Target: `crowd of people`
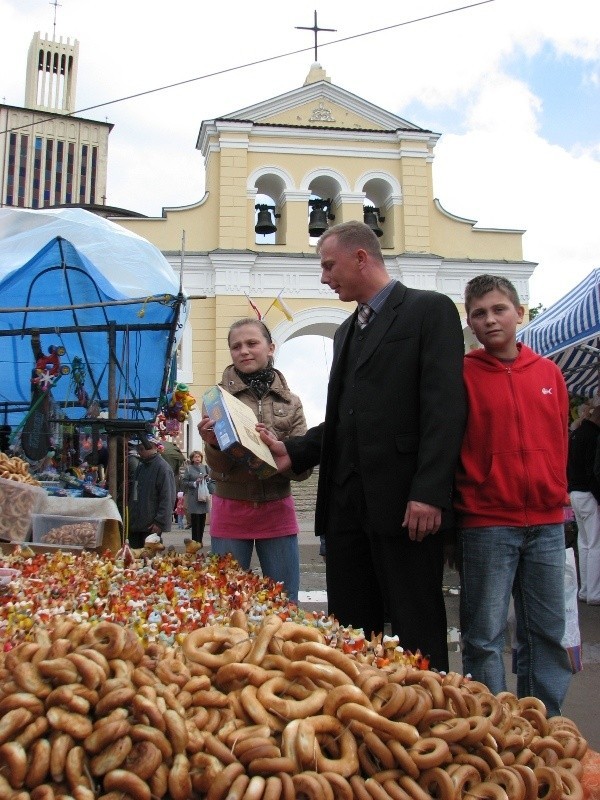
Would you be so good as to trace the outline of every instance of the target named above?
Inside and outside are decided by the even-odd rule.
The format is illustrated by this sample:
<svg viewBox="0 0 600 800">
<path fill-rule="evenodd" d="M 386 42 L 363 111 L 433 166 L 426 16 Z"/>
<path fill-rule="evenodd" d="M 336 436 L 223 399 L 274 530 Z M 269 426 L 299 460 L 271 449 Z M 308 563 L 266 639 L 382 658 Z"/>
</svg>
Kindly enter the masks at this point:
<svg viewBox="0 0 600 800">
<path fill-rule="evenodd" d="M 336 331 L 324 422 L 307 430 L 302 404 L 274 363 L 275 345 L 265 321 L 244 317 L 230 327 L 227 342 L 231 358 L 219 385 L 255 412 L 260 438 L 271 450 L 278 472 L 265 480 L 220 447 L 210 417 L 204 414 L 198 426 L 205 452 L 194 451 L 186 464 L 169 465 L 151 440 L 149 450 L 140 443 L 131 483 L 129 526 L 131 544 L 138 546 L 145 535 L 170 531 L 179 490 L 178 514 L 186 514 L 193 538 L 202 544 L 206 518 L 210 510 L 210 549 L 217 554 L 231 553 L 246 570 L 255 550 L 264 575 L 282 583 L 290 600 L 297 603 L 300 580 L 297 519 L 290 482 L 304 480 L 319 466 L 314 528 L 325 557 L 328 610 L 342 624 L 378 634 L 388 625 L 406 649 L 427 653 L 432 668 L 448 671 L 447 626 L 442 586 L 445 563 L 458 568 L 461 582 L 460 611 L 463 670 L 496 694 L 507 689 L 503 655 L 509 604 L 513 603 L 516 622 L 517 694 L 538 696 L 551 716 L 560 714 L 573 672 L 562 641 L 565 628 L 565 507 L 572 503 L 579 531 L 580 600 L 600 605 L 600 407 L 594 408 L 569 437 L 569 400 L 564 379 L 556 365 L 517 341 L 516 333 L 525 313 L 515 287 L 505 277 L 482 274 L 467 282 L 464 301 L 467 323 L 481 346 L 465 354 L 462 326 L 456 304 L 442 293 L 408 288 L 388 274 L 378 239 L 366 224 L 350 221 L 329 228 L 318 241 L 322 280 L 343 302 L 354 301 L 357 308 Z"/>
</svg>

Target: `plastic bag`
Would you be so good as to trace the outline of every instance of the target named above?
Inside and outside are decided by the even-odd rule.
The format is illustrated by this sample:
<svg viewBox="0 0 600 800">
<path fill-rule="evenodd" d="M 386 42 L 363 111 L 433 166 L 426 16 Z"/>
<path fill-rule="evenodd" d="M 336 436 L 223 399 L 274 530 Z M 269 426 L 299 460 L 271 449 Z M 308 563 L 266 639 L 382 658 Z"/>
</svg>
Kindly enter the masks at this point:
<svg viewBox="0 0 600 800">
<path fill-rule="evenodd" d="M 204 478 L 203 476 L 197 486 L 197 498 L 199 502 L 207 502 L 210 496 L 205 476 Z"/>
<path fill-rule="evenodd" d="M 569 656 L 573 673 L 581 671 L 583 667 L 582 663 L 581 640 L 578 616 L 578 582 L 574 551 L 574 548 L 568 548 L 564 551 L 566 555 L 565 570 L 565 608 L 566 612 L 565 633 L 562 642 Z"/>
</svg>

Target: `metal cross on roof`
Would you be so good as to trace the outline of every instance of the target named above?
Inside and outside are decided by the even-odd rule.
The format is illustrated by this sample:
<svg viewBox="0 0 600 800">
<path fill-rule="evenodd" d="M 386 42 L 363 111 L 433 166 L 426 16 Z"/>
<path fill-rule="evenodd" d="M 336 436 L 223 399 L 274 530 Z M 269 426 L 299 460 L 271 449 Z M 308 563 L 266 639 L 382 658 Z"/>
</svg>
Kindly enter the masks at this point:
<svg viewBox="0 0 600 800">
<path fill-rule="evenodd" d="M 312 27 L 302 26 L 295 26 L 296 29 L 309 30 L 314 31 L 314 59 L 315 63 L 318 62 L 318 54 L 317 56 L 318 44 L 317 38 L 318 36 L 318 32 L 325 31 L 332 32 L 336 32 L 338 29 L 321 28 L 318 26 L 317 17 L 317 12 L 315 9 L 314 14 L 314 23 Z"/>
</svg>

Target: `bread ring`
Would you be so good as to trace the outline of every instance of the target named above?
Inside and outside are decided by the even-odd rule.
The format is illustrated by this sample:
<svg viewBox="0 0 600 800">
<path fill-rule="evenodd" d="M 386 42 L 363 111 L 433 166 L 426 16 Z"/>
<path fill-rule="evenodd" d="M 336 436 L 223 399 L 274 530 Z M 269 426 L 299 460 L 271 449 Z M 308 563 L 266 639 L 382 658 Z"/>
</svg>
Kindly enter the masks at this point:
<svg viewBox="0 0 600 800">
<path fill-rule="evenodd" d="M 531 723 L 537 733 L 541 736 L 547 736 L 550 732 L 550 727 L 547 719 L 544 713 L 542 713 L 539 709 L 532 707 L 526 707 L 521 712 L 521 717 L 525 719 Z"/>
<path fill-rule="evenodd" d="M 88 715 L 90 708 L 90 702 L 78 692 L 79 684 L 68 685 L 64 684 L 59 686 L 50 693 L 45 701 L 45 708 L 48 709 L 54 706 L 59 706 L 66 710 L 83 715 Z"/>
<path fill-rule="evenodd" d="M 538 782 L 538 790 L 537 795 L 540 800 L 558 800 L 562 795 L 563 789 L 561 776 L 552 768 L 544 766 L 539 766 L 534 769 L 534 773 Z"/>
<path fill-rule="evenodd" d="M 483 781 L 489 775 L 491 768 L 489 764 L 481 757 L 472 753 L 461 753 L 454 755 L 454 763 L 464 765 L 472 766 L 478 771 Z"/>
<path fill-rule="evenodd" d="M 328 781 L 333 791 L 334 799 L 337 800 L 353 800 L 353 794 L 351 786 L 347 779 L 337 773 L 331 772 L 321 772 L 321 777 Z"/>
<path fill-rule="evenodd" d="M 365 708 L 357 703 L 352 702 L 341 705 L 338 710 L 338 716 L 344 723 L 348 724 L 351 720 L 355 720 L 372 728 L 377 731 L 397 740 L 404 745 L 412 746 L 418 741 L 419 735 L 415 727 L 402 722 L 397 722 L 388 720 L 370 709 Z"/>
<path fill-rule="evenodd" d="M 158 798 L 162 798 L 167 794 L 168 788 L 168 777 L 169 769 L 166 763 L 160 763 L 154 772 L 148 780 L 152 796 Z M 122 800 L 126 800 L 126 798 L 122 798 Z"/>
<path fill-rule="evenodd" d="M 49 727 L 49 724 L 45 716 L 39 716 L 23 729 L 23 731 L 13 739 L 18 742 L 27 750 L 32 743 L 45 734 Z"/>
<path fill-rule="evenodd" d="M 281 730 L 285 727 L 285 723 L 268 712 L 257 698 L 257 688 L 249 684 L 241 690 L 240 697 L 241 704 L 247 714 L 255 724 L 266 725 L 273 730 Z"/>
<path fill-rule="evenodd" d="M 94 755 L 99 753 L 112 742 L 128 734 L 131 727 L 129 722 L 124 719 L 116 719 L 101 726 L 92 731 L 83 741 L 85 751 Z"/>
<path fill-rule="evenodd" d="M 336 686 L 345 685 L 352 685 L 352 679 L 344 672 L 332 664 L 323 662 L 308 661 L 291 661 L 286 665 L 284 673 L 288 679 L 293 679 L 299 677 L 306 677 L 312 680 L 319 686 L 327 688 L 328 690 Z"/>
<path fill-rule="evenodd" d="M 386 744 L 373 732 L 369 732 L 363 737 L 363 742 L 378 763 L 380 772 L 383 769 L 389 770 L 393 769 L 396 765 L 395 757 Z"/>
<path fill-rule="evenodd" d="M 81 746 L 77 745 L 71 749 L 67 755 L 65 766 L 65 780 L 71 791 L 80 785 L 87 785 L 88 788 L 91 788 L 91 782 L 84 773 L 87 769 L 85 753 Z"/>
<path fill-rule="evenodd" d="M 53 779 L 57 783 L 63 782 L 67 755 L 69 751 L 75 744 L 74 740 L 68 733 L 57 733 L 51 742 L 50 767 L 50 773 Z"/>
<path fill-rule="evenodd" d="M 0 745 L 15 738 L 19 732 L 33 720 L 34 716 L 30 710 L 26 708 L 15 708 L 5 713 L 0 719 Z"/>
<path fill-rule="evenodd" d="M 304 772 L 299 774 L 293 775 L 292 779 L 297 796 L 305 795 L 308 800 L 323 800 L 323 789 L 315 774 L 311 775 L 310 772 Z"/>
<path fill-rule="evenodd" d="M 29 765 L 24 782 L 26 787 L 30 790 L 45 782 L 46 778 L 49 774 L 50 764 L 51 745 L 48 739 L 41 738 L 34 742 L 29 751 Z"/>
<path fill-rule="evenodd" d="M 395 764 L 408 775 L 416 780 L 419 776 L 420 772 L 419 768 L 411 757 L 408 751 L 403 747 L 401 743 L 393 739 L 390 739 L 385 743 L 394 757 Z"/>
<path fill-rule="evenodd" d="M 381 715 L 389 719 L 393 719 L 398 715 L 406 700 L 406 691 L 403 687 L 395 683 L 387 682 L 374 694 L 370 698 L 373 708 Z"/>
<path fill-rule="evenodd" d="M 445 706 L 447 709 L 453 711 L 456 717 L 461 717 L 465 718 L 470 715 L 464 697 L 464 696 L 460 689 L 454 686 L 444 684 L 441 688 L 446 699 Z"/>
<path fill-rule="evenodd" d="M 21 789 L 24 784 L 27 772 L 27 755 L 24 748 L 18 743 L 13 741 L 4 743 L 0 747 L 0 763 L 6 767 L 6 772 L 8 780 L 13 789 Z"/>
<path fill-rule="evenodd" d="M 442 739 L 447 742 L 459 742 L 469 735 L 470 729 L 470 725 L 467 719 L 456 717 L 454 718 L 440 722 L 430 727 L 431 735 L 437 738 Z"/>
<path fill-rule="evenodd" d="M 436 673 L 426 672 L 425 673 L 419 684 L 421 686 L 427 690 L 432 698 L 433 708 L 441 709 L 445 708 L 445 697 L 441 684 L 441 680 Z"/>
<path fill-rule="evenodd" d="M 270 614 L 264 618 L 248 653 L 244 658 L 244 662 L 258 666 L 261 664 L 263 659 L 267 652 L 271 640 L 283 624 L 283 620 L 276 614 Z"/>
<path fill-rule="evenodd" d="M 572 772 L 580 781 L 583 774 L 583 766 L 580 760 L 572 757 L 566 757 L 559 760 L 555 768 L 558 769 L 558 767 L 565 769 Z"/>
<path fill-rule="evenodd" d="M 341 651 L 328 645 L 317 642 L 304 642 L 296 645 L 294 652 L 294 660 L 302 660 L 310 656 L 321 659 L 333 665 L 346 674 L 354 684 L 361 671 L 355 661 L 354 661 Z"/>
<path fill-rule="evenodd" d="M 187 659 L 192 662 L 200 664 L 216 672 L 222 665 L 236 660 L 241 661 L 248 653 L 252 645 L 247 632 L 242 629 L 215 625 L 196 629 L 187 634 L 183 642 L 182 649 Z M 213 652 L 215 644 L 221 652 L 217 654 Z"/>
<path fill-rule="evenodd" d="M 470 716 L 466 719 L 469 724 L 469 731 L 467 735 L 463 737 L 462 742 L 467 745 L 474 745 L 484 740 L 486 736 L 490 733 L 492 726 L 491 720 L 487 717 L 479 716 Z"/>
<path fill-rule="evenodd" d="M 123 769 L 115 769 L 105 775 L 103 781 L 103 787 L 106 792 L 116 791 L 124 793 L 134 800 L 151 800 L 151 793 L 150 788 L 146 782 L 133 773 Z"/>
<path fill-rule="evenodd" d="M 510 800 L 524 800 L 526 793 L 526 787 L 523 779 L 518 771 L 514 771 L 507 767 L 493 769 L 486 779 L 489 782 L 495 783 L 499 785 L 503 788 Z"/>
<path fill-rule="evenodd" d="M 337 711 L 341 705 L 348 702 L 352 702 L 360 704 L 367 708 L 373 708 L 372 704 L 364 693 L 358 686 L 341 685 L 335 687 L 329 691 L 323 704 L 322 713 L 328 715 L 337 716 Z"/>
<path fill-rule="evenodd" d="M 371 776 L 370 776 L 365 780 L 364 787 L 372 799 L 373 800 L 390 800 L 389 795 L 381 783 L 380 783 Z"/>
<path fill-rule="evenodd" d="M 100 777 L 113 769 L 121 767 L 129 755 L 133 747 L 132 739 L 128 736 L 123 736 L 110 744 L 102 751 L 90 759 L 89 766 L 91 774 L 95 777 Z"/>
<path fill-rule="evenodd" d="M 162 761 L 163 757 L 159 748 L 153 742 L 142 740 L 134 743 L 127 754 L 122 764 L 123 768 L 137 775 L 143 780 L 148 781 L 158 768 Z M 118 744 L 121 740 L 117 740 L 111 747 Z M 92 774 L 97 775 L 96 771 L 92 770 Z M 128 739 L 131 741 L 130 737 L 123 737 Z M 92 759 L 92 765 L 95 759 Z"/>
<path fill-rule="evenodd" d="M 190 763 L 186 755 L 180 752 L 175 755 L 168 777 L 168 791 L 172 800 L 187 800 L 192 796 L 193 790 L 190 774 Z"/>
<path fill-rule="evenodd" d="M 11 671 L 12 678 L 18 686 L 26 692 L 34 694 L 37 698 L 44 699 L 51 692 L 52 686 L 43 679 L 40 673 L 37 665 L 30 662 L 19 662 Z"/>
<path fill-rule="evenodd" d="M 532 696 L 528 696 L 517 699 L 517 706 L 519 710 L 519 713 L 526 709 L 532 708 L 540 712 L 545 717 L 547 717 L 547 710 L 543 701 L 536 697 Z"/>
<path fill-rule="evenodd" d="M 238 763 L 233 763 L 223 768 L 213 779 L 206 793 L 206 800 L 224 800 L 231 786 L 236 778 L 244 772 L 244 768 L 242 764 Z"/>
<path fill-rule="evenodd" d="M 283 755 L 272 757 L 259 757 L 252 759 L 247 766 L 248 772 L 253 775 L 260 775 L 265 776 L 287 774 L 291 775 L 296 773 L 297 769 L 297 763 L 292 759 Z"/>
<path fill-rule="evenodd" d="M 414 762 L 418 769 L 422 771 L 437 767 L 452 760 L 449 748 L 447 742 L 442 739 L 433 736 L 419 739 L 419 741 L 408 750 L 408 754 Z"/>
<path fill-rule="evenodd" d="M 284 677 L 274 677 L 262 684 L 257 690 L 257 699 L 268 712 L 273 713 L 287 721 L 293 719 L 316 715 L 320 712 L 327 696 L 327 691 L 323 689 L 316 689 L 313 693 L 301 700 L 297 700 L 287 697 L 281 697 L 280 694 L 284 694 L 289 685 L 289 680 Z"/>
<path fill-rule="evenodd" d="M 481 782 L 481 774 L 474 766 L 466 764 L 460 764 L 452 763 L 446 769 L 455 787 L 455 797 L 462 798 L 465 792 L 469 791 L 472 787 Z"/>
<path fill-rule="evenodd" d="M 490 782 L 486 780 L 470 789 L 463 795 L 463 800 L 508 800 L 508 796 L 502 787 L 495 783 Z"/>
<path fill-rule="evenodd" d="M 54 730 L 66 733 L 73 737 L 74 740 L 79 741 L 86 739 L 92 732 L 93 728 L 91 720 L 88 717 L 81 714 L 70 712 L 57 706 L 53 706 L 47 710 L 46 716 L 50 725 Z"/>
<path fill-rule="evenodd" d="M 412 687 L 407 687 L 406 692 L 407 699 L 412 696 L 414 700 L 403 705 L 398 715 L 401 720 L 407 724 L 414 725 L 418 725 L 426 713 L 432 709 L 432 699 L 430 694 L 419 684 Z"/>
<path fill-rule="evenodd" d="M 126 637 L 126 632 L 125 628 L 115 623 L 105 621 L 101 621 L 89 630 L 84 641 L 89 648 L 95 650 L 109 660 L 120 658 L 125 645 Z"/>
<path fill-rule="evenodd" d="M 538 785 L 537 779 L 532 769 L 523 765 L 516 764 L 506 768 L 515 772 L 520 775 L 520 776 L 523 781 L 525 789 L 525 800 L 536 800 L 537 797 Z"/>
<path fill-rule="evenodd" d="M 556 766 L 555 769 L 561 779 L 563 787 L 562 797 L 571 800 L 583 800 L 583 789 L 579 779 L 577 777 L 573 771 L 560 766 Z"/>
<path fill-rule="evenodd" d="M 160 731 L 155 729 L 150 726 L 142 724 L 136 724 L 130 727 L 130 735 L 134 742 L 144 741 L 148 741 L 154 744 L 161 752 L 163 759 L 167 760 L 171 758 L 172 754 L 172 748 L 166 736 Z M 129 723 L 127 725 L 129 729 Z"/>
<path fill-rule="evenodd" d="M 21 708 L 29 710 L 34 717 L 40 714 L 44 711 L 44 705 L 39 698 L 29 692 L 22 692 L 16 691 L 3 697 L 0 701 L 0 720 L 2 720 L 4 715 L 10 711 Z"/>
<path fill-rule="evenodd" d="M 425 770 L 418 779 L 419 786 L 425 790 L 430 796 L 440 800 L 454 800 L 455 794 L 455 786 L 449 774 L 443 769 L 439 767 L 436 767 Z"/>
<path fill-rule="evenodd" d="M 227 800 L 242 800 L 246 790 L 250 782 L 250 777 L 243 773 L 236 778 L 235 778 L 227 793 Z"/>
</svg>

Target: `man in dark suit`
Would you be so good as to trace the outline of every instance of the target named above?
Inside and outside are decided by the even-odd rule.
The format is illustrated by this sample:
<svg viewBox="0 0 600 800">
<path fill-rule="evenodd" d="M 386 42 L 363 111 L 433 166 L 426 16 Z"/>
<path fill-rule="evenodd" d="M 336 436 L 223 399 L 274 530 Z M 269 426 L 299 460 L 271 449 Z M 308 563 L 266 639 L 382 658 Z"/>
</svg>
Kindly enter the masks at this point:
<svg viewBox="0 0 600 800">
<path fill-rule="evenodd" d="M 327 229 L 317 245 L 322 271 L 321 282 L 328 285 L 342 301 L 358 301 L 358 308 L 336 331 L 324 423 L 309 430 L 305 436 L 278 442 L 264 429 L 260 434 L 273 452 L 279 469 L 292 469 L 297 474 L 320 463 L 314 533 L 326 536 L 326 573 L 329 611 L 344 625 L 363 629 L 367 637 L 382 632 L 387 617 L 403 648 L 431 656 L 431 667 L 448 670 L 446 615 L 442 589 L 444 529 L 450 526 L 452 484 L 466 418 L 462 371 L 464 341 L 458 312 L 453 302 L 442 293 L 409 289 L 388 275 L 377 237 L 367 225 L 353 220 Z M 371 307 L 365 316 L 363 303 Z"/>
</svg>

